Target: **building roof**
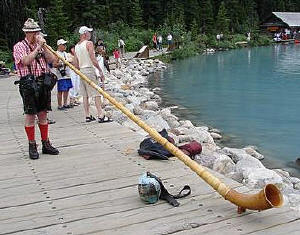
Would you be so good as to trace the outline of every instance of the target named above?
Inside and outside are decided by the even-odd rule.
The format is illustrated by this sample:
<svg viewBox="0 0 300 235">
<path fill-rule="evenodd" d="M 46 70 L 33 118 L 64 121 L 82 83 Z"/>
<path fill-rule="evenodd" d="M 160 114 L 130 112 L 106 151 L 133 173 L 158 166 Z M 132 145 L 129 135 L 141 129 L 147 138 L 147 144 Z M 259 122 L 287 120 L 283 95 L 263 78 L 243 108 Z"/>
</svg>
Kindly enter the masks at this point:
<svg viewBox="0 0 300 235">
<path fill-rule="evenodd" d="M 285 23 L 289 25 L 289 27 L 300 27 L 300 12 L 272 12 L 274 15 L 280 19 Z"/>
</svg>

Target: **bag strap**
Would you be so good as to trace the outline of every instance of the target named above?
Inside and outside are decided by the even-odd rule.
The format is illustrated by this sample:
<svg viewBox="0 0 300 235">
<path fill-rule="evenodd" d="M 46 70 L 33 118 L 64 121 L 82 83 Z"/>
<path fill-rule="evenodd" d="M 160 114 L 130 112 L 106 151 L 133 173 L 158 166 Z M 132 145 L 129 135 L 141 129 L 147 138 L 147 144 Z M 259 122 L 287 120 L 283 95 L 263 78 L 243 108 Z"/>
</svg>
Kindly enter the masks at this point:
<svg viewBox="0 0 300 235">
<path fill-rule="evenodd" d="M 38 64 L 43 71 L 46 72 L 46 69 L 42 67 L 41 63 L 40 62 L 38 58 L 37 60 L 36 56 L 34 59 Z M 26 40 L 23 40 L 29 48 L 32 53 L 33 51 L 32 49 Z M 29 69 L 30 73 L 32 74 L 30 67 Z"/>
<path fill-rule="evenodd" d="M 178 194 L 174 195 L 170 194 L 165 187 L 162 182 L 161 179 L 154 175 L 149 172 L 147 172 L 147 176 L 154 178 L 159 182 L 161 188 L 161 192 L 160 199 L 165 200 L 171 205 L 175 207 L 178 207 L 180 204 L 176 199 L 182 198 L 187 196 L 191 194 L 191 189 L 189 185 L 185 185 Z M 187 192 L 185 193 L 182 192 L 186 191 L 187 189 Z"/>
</svg>

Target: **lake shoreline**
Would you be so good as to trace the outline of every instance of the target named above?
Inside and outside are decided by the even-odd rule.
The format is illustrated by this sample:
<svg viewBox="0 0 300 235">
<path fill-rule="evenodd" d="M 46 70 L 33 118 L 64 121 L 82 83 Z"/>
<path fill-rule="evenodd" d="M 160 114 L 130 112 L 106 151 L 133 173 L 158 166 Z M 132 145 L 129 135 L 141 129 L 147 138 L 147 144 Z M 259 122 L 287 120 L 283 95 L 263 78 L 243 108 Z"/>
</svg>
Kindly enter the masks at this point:
<svg viewBox="0 0 300 235">
<path fill-rule="evenodd" d="M 132 59 L 124 61 L 121 69 L 114 70 L 107 76 L 108 84 L 106 89 L 121 103 L 132 112 L 151 126 L 157 130 L 167 129 L 170 136 L 174 139 L 176 144 L 179 145 L 195 140 L 201 143 L 203 148 L 202 153 L 196 156 L 195 160 L 202 165 L 244 184 L 248 187 L 260 189 L 270 182 L 280 188 L 284 195 L 286 200 L 286 205 L 297 200 L 297 210 L 300 210 L 300 179 L 291 176 L 288 172 L 281 169 L 275 169 L 271 170 L 265 167 L 260 161 L 265 157 L 258 152 L 255 146 L 248 146 L 244 148 L 233 148 L 218 146 L 217 141 L 223 138 L 221 131 L 204 125 L 200 126 L 194 125 L 191 121 L 178 118 L 174 111 L 179 107 L 164 107 L 161 96 L 159 95 L 160 87 L 149 87 L 149 75 L 167 69 L 166 65 L 157 59 L 153 60 Z M 112 106 L 106 105 L 106 111 L 111 114 L 112 118 L 120 124 L 129 128 L 141 134 L 141 138 L 147 134 L 126 117 L 119 111 L 114 110 Z"/>
</svg>

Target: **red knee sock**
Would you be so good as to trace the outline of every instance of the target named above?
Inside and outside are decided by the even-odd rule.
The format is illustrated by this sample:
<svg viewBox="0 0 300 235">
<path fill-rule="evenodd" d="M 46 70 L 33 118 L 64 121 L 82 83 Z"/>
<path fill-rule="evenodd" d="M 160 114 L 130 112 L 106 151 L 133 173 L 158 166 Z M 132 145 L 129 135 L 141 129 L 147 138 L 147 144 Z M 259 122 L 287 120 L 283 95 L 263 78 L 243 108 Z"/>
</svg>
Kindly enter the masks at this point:
<svg viewBox="0 0 300 235">
<path fill-rule="evenodd" d="M 28 141 L 35 141 L 35 127 L 33 126 L 25 126 L 25 130 L 28 138 Z"/>
<path fill-rule="evenodd" d="M 39 124 L 40 134 L 41 132 L 41 137 L 42 141 L 47 140 L 48 140 L 48 124 Z"/>
</svg>

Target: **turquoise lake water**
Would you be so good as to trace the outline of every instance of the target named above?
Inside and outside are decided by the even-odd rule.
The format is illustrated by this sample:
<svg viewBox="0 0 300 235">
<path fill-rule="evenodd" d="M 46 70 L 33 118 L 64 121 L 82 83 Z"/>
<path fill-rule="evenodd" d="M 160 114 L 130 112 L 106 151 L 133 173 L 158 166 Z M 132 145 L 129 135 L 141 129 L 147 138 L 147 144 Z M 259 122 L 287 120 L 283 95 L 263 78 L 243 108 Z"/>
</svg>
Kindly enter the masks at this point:
<svg viewBox="0 0 300 235">
<path fill-rule="evenodd" d="M 154 75 L 151 82 L 152 86 L 158 86 L 162 89 L 161 94 L 164 102 L 182 107 L 181 114 L 195 123 L 204 123 L 210 126 L 220 129 L 227 138 L 229 145 L 239 147 L 246 145 L 254 145 L 278 166 L 287 165 L 300 156 L 300 45 L 275 45 L 269 47 L 249 48 L 220 52 L 210 55 L 203 55 L 175 62 L 161 75 Z"/>
</svg>

